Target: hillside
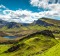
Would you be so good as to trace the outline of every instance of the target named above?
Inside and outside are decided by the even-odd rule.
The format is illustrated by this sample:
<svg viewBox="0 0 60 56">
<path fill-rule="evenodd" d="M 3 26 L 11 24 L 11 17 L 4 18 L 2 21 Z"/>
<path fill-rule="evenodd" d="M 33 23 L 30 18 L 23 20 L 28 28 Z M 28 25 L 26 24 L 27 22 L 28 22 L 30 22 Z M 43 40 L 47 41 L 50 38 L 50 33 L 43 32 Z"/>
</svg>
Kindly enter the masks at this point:
<svg viewBox="0 0 60 56">
<path fill-rule="evenodd" d="M 0 26 L 3 26 L 1 27 L 0 27 L 0 38 L 3 39 L 1 37 L 8 36 L 16 36 L 17 39 L 19 39 L 26 35 L 37 31 L 50 30 L 51 30 L 55 37 L 60 39 L 60 27 L 56 26 L 58 25 L 53 24 L 52 25 L 53 21 L 54 21 L 58 24 L 58 20 L 56 20 L 45 18 L 42 18 L 38 19 L 39 20 L 32 22 L 34 23 L 29 24 L 23 23 L 9 22 L 2 20 L 0 20 Z M 48 23 L 51 22 L 52 22 L 52 23 Z M 48 22 L 46 22 L 47 20 Z M 49 21 L 49 20 L 50 20 L 51 21 Z M 3 33 L 3 34 L 2 35 L 2 33 Z M 5 38 L 4 37 L 4 39 L 5 39 Z M 14 40 L 15 42 L 15 39 Z"/>
<path fill-rule="evenodd" d="M 38 19 L 38 20 L 33 22 L 32 25 L 36 25 L 45 26 L 45 27 L 48 26 L 55 26 L 52 24 L 47 22 L 42 20 L 43 19 Z"/>
<path fill-rule="evenodd" d="M 58 44 L 48 50 L 46 50 L 48 51 L 44 53 L 40 56 L 60 56 L 60 43 L 58 43 Z M 36 55 L 39 56 L 41 55 Z"/>
<path fill-rule="evenodd" d="M 44 19 L 46 18 L 40 18 L 42 19 L 37 19 L 39 20 L 32 22 L 34 23 L 28 24 L 22 23 L 24 24 L 13 22 L 8 22 L 4 21 L 0 22 L 0 23 L 2 26 L 0 29 L 0 56 L 43 56 L 44 54 L 48 55 L 50 52 L 50 48 L 52 51 L 53 52 L 55 51 L 53 50 L 55 45 L 59 47 L 58 44 L 60 40 L 60 29 L 59 25 L 56 25 L 59 24 L 60 20 L 58 23 L 58 21 L 54 22 L 53 21 L 52 19 L 47 19 L 49 18 Z M 53 54 L 54 53 L 51 53 L 52 56 Z M 56 22 L 57 24 L 55 24 Z M 57 51 L 58 52 L 58 48 Z M 56 54 L 55 54 L 54 52 L 55 56 Z M 58 55 L 59 55 L 58 53 L 57 56 Z"/>
<path fill-rule="evenodd" d="M 44 21 L 50 24 L 52 24 L 56 26 L 59 26 L 60 28 L 60 20 L 57 20 L 49 18 L 40 18 L 40 20 Z"/>
<path fill-rule="evenodd" d="M 45 32 L 44 34 L 42 30 L 41 32 L 37 32 L 27 36 L 19 41 L 19 42 L 15 44 L 11 47 L 7 46 L 7 48 L 3 50 L 3 51 L 0 56 L 29 56 L 29 55 L 33 56 L 34 55 L 43 53 L 43 52 L 52 47 L 58 43 L 58 41 L 54 38 L 53 37 L 52 33 L 49 31 L 48 30 L 49 34 L 48 36 L 47 31 L 43 31 Z M 50 35 L 51 35 L 51 36 L 50 37 Z M 2 46 L 2 48 L 3 48 L 3 47 Z M 2 50 L 1 49 L 1 51 L 2 51 Z"/>
</svg>

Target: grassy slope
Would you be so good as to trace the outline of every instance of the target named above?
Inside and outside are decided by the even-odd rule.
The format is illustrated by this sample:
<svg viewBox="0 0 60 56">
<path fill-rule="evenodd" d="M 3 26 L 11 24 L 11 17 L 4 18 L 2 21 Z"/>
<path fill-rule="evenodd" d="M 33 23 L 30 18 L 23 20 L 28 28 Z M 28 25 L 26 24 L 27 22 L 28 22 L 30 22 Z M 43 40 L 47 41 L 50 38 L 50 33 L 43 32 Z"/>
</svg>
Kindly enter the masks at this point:
<svg viewBox="0 0 60 56">
<path fill-rule="evenodd" d="M 27 56 L 31 55 L 32 56 L 43 52 L 48 49 L 57 44 L 57 40 L 53 39 L 53 38 L 41 35 L 35 35 L 35 36 L 27 38 L 22 40 L 22 42 L 20 42 L 16 45 L 20 44 L 20 45 L 19 49 L 13 52 L 4 53 L 3 52 L 0 56 Z M 6 51 L 7 51 L 7 50 L 6 49 Z"/>
<path fill-rule="evenodd" d="M 46 53 L 42 54 L 42 56 L 60 56 L 60 43 L 58 43 L 58 44 L 48 50 Z M 39 56 L 39 55 L 38 54 L 38 56 Z"/>
<path fill-rule="evenodd" d="M 40 19 L 48 23 L 53 24 L 56 26 L 60 26 L 60 20 L 56 20 L 48 18 L 42 18 Z"/>
<path fill-rule="evenodd" d="M 9 45 L 0 45 L 0 53 L 5 52 L 3 51 L 8 50 L 9 47 L 12 47 Z"/>
</svg>

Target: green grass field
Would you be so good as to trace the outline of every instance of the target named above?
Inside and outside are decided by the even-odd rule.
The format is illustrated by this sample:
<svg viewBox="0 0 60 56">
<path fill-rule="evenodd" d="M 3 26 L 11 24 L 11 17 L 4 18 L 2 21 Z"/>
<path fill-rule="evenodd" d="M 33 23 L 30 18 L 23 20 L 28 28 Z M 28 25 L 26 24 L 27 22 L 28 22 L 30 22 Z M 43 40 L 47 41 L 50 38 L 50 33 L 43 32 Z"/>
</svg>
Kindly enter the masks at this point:
<svg viewBox="0 0 60 56">
<path fill-rule="evenodd" d="M 9 46 L 9 45 L 2 46 L 0 50 L 1 50 L 1 53 L 0 56 L 29 56 L 30 55 L 30 56 L 37 55 L 37 54 L 42 54 L 45 51 L 52 47 L 58 43 L 58 41 L 50 37 L 44 36 L 43 35 L 40 35 L 38 34 L 38 35 L 34 35 L 33 37 L 26 38 L 22 40 L 22 42 L 21 41 L 16 44 L 15 44 L 15 46 L 20 45 L 19 49 L 18 49 L 12 52 L 4 53 L 4 51 L 8 51 L 9 48 L 11 47 L 11 45 Z M 13 46 L 12 46 L 13 47 Z M 13 49 L 14 49 L 14 48 Z"/>
</svg>

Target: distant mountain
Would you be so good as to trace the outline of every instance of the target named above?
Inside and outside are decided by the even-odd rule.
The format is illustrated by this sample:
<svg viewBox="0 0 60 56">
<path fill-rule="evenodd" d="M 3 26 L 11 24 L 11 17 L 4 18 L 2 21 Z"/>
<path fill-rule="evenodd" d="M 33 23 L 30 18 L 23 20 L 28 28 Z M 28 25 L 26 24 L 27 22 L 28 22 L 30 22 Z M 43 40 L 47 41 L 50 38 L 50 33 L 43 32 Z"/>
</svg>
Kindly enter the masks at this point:
<svg viewBox="0 0 60 56">
<path fill-rule="evenodd" d="M 26 26 L 30 25 L 30 23 L 21 23 L 22 26 Z"/>
<path fill-rule="evenodd" d="M 33 22 L 34 25 L 38 25 L 47 26 L 53 26 L 53 24 L 48 23 L 39 19 L 38 20 Z"/>
<path fill-rule="evenodd" d="M 47 18 L 42 18 L 38 19 L 38 20 L 33 22 L 32 25 L 38 25 L 49 26 L 60 26 L 60 20 L 56 20 Z"/>
<path fill-rule="evenodd" d="M 7 26 L 9 28 L 20 27 L 22 25 L 20 23 L 12 22 L 8 22 L 0 19 L 0 28 L 5 27 L 3 26 Z"/>
<path fill-rule="evenodd" d="M 12 28 L 17 27 L 18 28 L 23 25 L 19 24 L 21 23 L 12 22 L 10 22 L 7 24 L 8 28 Z"/>
<path fill-rule="evenodd" d="M 52 24 L 56 26 L 60 26 L 60 20 L 57 20 L 49 18 L 43 18 L 45 17 L 41 18 L 40 19 L 40 20 L 45 21 L 47 23 Z"/>
<path fill-rule="evenodd" d="M 39 20 L 32 22 L 34 23 L 28 24 L 30 23 L 21 23 L 11 22 L 5 21 L 1 19 L 0 20 L 0 28 L 4 27 L 5 26 L 9 28 L 13 28 L 18 27 L 16 28 L 23 26 L 27 26 L 34 25 L 45 26 L 45 27 L 48 26 L 56 26 L 60 27 L 60 20 L 56 20 L 47 18 L 42 18 L 38 19 Z"/>
</svg>

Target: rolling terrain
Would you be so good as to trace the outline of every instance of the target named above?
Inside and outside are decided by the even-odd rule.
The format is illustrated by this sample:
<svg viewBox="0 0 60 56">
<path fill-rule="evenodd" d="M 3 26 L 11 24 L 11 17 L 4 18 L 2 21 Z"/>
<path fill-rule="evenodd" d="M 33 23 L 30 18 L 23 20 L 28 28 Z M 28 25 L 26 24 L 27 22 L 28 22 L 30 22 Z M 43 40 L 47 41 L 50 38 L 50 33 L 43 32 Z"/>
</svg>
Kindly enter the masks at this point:
<svg viewBox="0 0 60 56">
<path fill-rule="evenodd" d="M 46 30 L 44 31 L 38 32 L 31 34 L 27 36 L 24 37 L 26 38 L 23 38 L 18 41 L 19 42 L 13 45 L 13 46 L 8 48 L 8 50 L 4 50 L 4 52 L 0 55 L 3 56 L 29 56 L 29 55 L 33 56 L 34 55 L 43 53 L 44 51 L 50 48 L 58 43 L 58 41 L 56 40 L 51 32 L 51 31 Z M 49 34 L 46 33 L 49 32 Z M 44 34 L 44 32 L 45 32 L 45 33 Z M 8 55 L 8 53 L 9 53 L 9 54 Z M 14 53 L 14 54 L 13 55 L 13 53 Z"/>
<path fill-rule="evenodd" d="M 60 42 L 60 21 L 58 20 L 51 19 L 47 18 L 42 18 L 38 19 L 39 20 L 32 22 L 34 23 L 28 24 L 26 24 L 22 23 L 24 24 L 21 23 L 9 22 L 1 20 L 0 21 L 1 21 L 0 24 L 1 28 L 0 26 L 0 56 L 60 56 L 59 52 L 60 44 L 59 46 Z M 5 38 L 6 36 L 11 37 L 11 36 L 14 37 L 15 35 L 15 38 Z M 50 54 L 52 55 L 49 55 Z"/>
<path fill-rule="evenodd" d="M 60 43 L 58 43 L 58 44 L 54 46 L 48 50 L 46 51 L 48 52 L 43 53 L 41 56 L 60 56 Z M 41 55 L 38 55 L 36 56 L 40 56 Z"/>
</svg>

